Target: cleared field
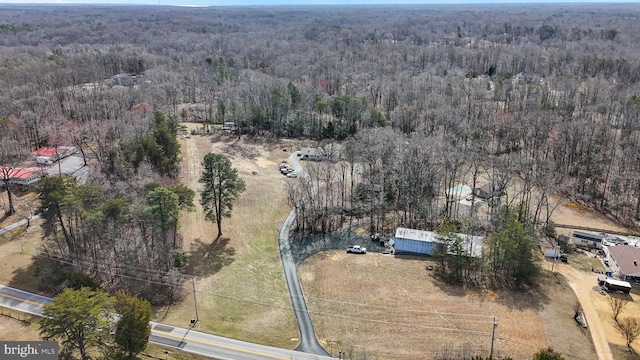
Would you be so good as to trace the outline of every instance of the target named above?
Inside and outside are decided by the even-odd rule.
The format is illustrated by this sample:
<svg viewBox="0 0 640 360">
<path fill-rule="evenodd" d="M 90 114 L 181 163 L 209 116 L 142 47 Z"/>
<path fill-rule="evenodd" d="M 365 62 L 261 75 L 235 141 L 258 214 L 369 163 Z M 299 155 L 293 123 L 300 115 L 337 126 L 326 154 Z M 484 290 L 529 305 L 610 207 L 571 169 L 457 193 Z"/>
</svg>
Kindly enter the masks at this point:
<svg viewBox="0 0 640 360">
<path fill-rule="evenodd" d="M 330 251 L 313 256 L 302 264 L 299 272 L 317 333 L 325 348 L 338 357 L 339 351 L 379 359 L 426 359 L 448 354 L 488 354 L 491 344 L 491 333 L 494 315 L 498 320 L 495 337 L 494 355 L 527 358 L 538 349 L 549 346 L 563 353 L 567 359 L 595 359 L 589 333 L 578 328 L 572 318 L 576 297 L 565 281 L 545 281 L 539 292 L 522 294 L 468 291 L 443 285 L 436 281 L 426 269 L 428 262 L 425 258 L 395 257 L 372 253 L 362 256 L 346 254 L 342 251 Z M 174 306 L 155 310 L 154 320 L 184 327 L 195 314 L 193 290 L 195 284 L 199 319 L 198 330 L 285 348 L 296 347 L 298 334 L 277 248 L 277 231 L 288 210 L 284 185 L 288 180 L 278 172 L 277 164 L 305 144 L 285 141 L 266 143 L 226 136 L 191 136 L 181 139 L 182 150 L 181 181 L 197 191 L 202 157 L 211 151 L 227 154 L 247 184 L 247 188 L 235 205 L 232 218 L 223 220 L 223 236 L 215 241 L 216 229 L 212 223 L 205 221 L 196 197 L 196 210 L 182 214 L 181 230 L 188 259 L 188 272 L 197 276 L 194 283 L 184 283 L 184 302 Z M 0 237 L 0 260 L 4 270 L 0 275 L 0 282 L 28 290 L 37 290 L 38 280 L 31 258 L 42 234 L 37 220 L 25 231 L 20 229 Z M 612 226 L 605 220 L 600 220 L 583 209 L 561 206 L 554 221 L 581 225 L 580 220 Z M 606 334 L 614 352 L 624 344 L 612 325 L 605 325 Z M 594 292 L 596 307 L 603 323 L 609 322 L 608 305 Z M 10 339 L 15 320 L 0 317 L 0 327 L 4 327 L 6 339 Z M 593 264 L 586 260 L 579 263 L 583 269 Z M 640 309 L 630 306 L 628 314 L 639 313 Z M 32 203 L 32 195 L 22 198 Z"/>
<path fill-rule="evenodd" d="M 305 261 L 299 270 L 316 330 L 327 349 L 333 349 L 334 355 L 340 351 L 356 355 L 367 354 L 374 359 L 428 359 L 451 355 L 458 356 L 489 355 L 494 315 L 498 322 L 495 335 L 494 356 L 521 359 L 530 358 L 537 350 L 550 346 L 564 354 L 567 359 L 596 359 L 589 333 L 579 328 L 572 317 L 577 298 L 564 281 L 548 281 L 536 292 L 518 293 L 494 292 L 475 292 L 443 285 L 425 267 L 432 263 L 426 258 L 398 257 L 372 253 L 360 257 L 335 251 L 319 254 Z"/>
<path fill-rule="evenodd" d="M 298 333 L 279 254 L 277 235 L 281 222 L 289 212 L 284 185 L 286 181 L 297 181 L 281 176 L 276 165 L 300 147 L 294 142 L 278 142 L 271 144 L 254 144 L 249 140 L 221 135 L 207 136 L 192 135 L 181 140 L 182 152 L 181 181 L 198 192 L 202 158 L 209 152 L 223 153 L 228 156 L 246 183 L 246 191 L 240 195 L 235 205 L 230 219 L 224 219 L 222 224 L 223 236 L 216 240 L 217 230 L 213 223 L 206 221 L 198 202 L 195 211 L 182 214 L 180 225 L 188 260 L 188 272 L 198 277 L 195 283 L 198 309 L 199 330 L 234 338 L 286 348 L 294 348 L 297 344 Z M 185 302 L 169 308 L 156 309 L 154 320 L 187 327 L 189 319 L 196 316 L 191 283 L 187 283 L 184 290 Z M 192 129 L 202 125 L 186 124 Z M 196 203 L 200 199 L 197 192 Z"/>
</svg>

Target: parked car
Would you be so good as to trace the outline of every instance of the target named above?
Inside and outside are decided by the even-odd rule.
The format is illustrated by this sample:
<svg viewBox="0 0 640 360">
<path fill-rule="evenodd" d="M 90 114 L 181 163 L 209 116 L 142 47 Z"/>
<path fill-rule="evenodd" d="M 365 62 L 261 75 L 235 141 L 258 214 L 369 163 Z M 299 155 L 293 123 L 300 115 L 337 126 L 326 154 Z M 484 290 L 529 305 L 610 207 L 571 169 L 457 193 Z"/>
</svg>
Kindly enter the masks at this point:
<svg viewBox="0 0 640 360">
<path fill-rule="evenodd" d="M 348 247 L 346 251 L 347 251 L 347 253 L 366 254 L 366 248 L 359 245 L 355 245 Z"/>
<path fill-rule="evenodd" d="M 567 263 L 568 263 L 568 258 L 566 254 L 563 254 L 558 258 L 562 261 L 560 262 Z"/>
<path fill-rule="evenodd" d="M 293 172 L 291 172 L 285 175 L 289 178 L 297 178 L 297 173 Z"/>
<path fill-rule="evenodd" d="M 467 201 L 472 201 L 474 197 L 474 195 L 472 194 L 470 194 L 466 196 L 465 199 Z"/>
</svg>

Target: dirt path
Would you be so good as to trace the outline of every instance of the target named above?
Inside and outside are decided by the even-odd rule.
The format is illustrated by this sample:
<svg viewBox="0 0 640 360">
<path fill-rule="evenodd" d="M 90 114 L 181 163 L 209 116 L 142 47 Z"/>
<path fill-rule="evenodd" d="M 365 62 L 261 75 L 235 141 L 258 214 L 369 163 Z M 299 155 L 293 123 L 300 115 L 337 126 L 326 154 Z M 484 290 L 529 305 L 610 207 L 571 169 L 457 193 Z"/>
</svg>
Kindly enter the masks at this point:
<svg viewBox="0 0 640 360">
<path fill-rule="evenodd" d="M 568 201 L 566 201 L 556 208 L 551 218 L 555 223 L 559 224 L 580 226 L 617 231 L 630 232 L 631 230 L 597 214 L 582 208 L 578 205 Z M 559 233 L 567 229 L 558 229 Z"/>
<path fill-rule="evenodd" d="M 565 264 L 557 264 L 558 273 L 564 275 L 578 298 L 584 314 L 586 318 L 589 330 L 597 353 L 600 360 L 613 360 L 613 356 L 607 338 L 606 333 L 603 326 L 591 297 L 596 286 L 595 275 L 582 273 L 570 266 Z"/>
</svg>

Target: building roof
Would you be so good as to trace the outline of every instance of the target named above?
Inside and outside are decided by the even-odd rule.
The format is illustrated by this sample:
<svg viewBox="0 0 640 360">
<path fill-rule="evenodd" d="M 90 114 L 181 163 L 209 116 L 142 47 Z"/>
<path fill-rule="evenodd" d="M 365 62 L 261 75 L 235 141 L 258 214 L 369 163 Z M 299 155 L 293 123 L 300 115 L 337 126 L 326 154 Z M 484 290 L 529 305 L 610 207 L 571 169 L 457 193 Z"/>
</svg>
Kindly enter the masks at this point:
<svg viewBox="0 0 640 360">
<path fill-rule="evenodd" d="M 470 187 L 466 185 L 458 184 L 453 187 L 446 190 L 446 193 L 450 196 L 454 196 L 463 197 L 471 193 L 471 191 L 472 191 Z"/>
<path fill-rule="evenodd" d="M 580 231 L 575 230 L 577 231 L 574 231 L 572 237 L 577 238 L 595 242 L 602 242 L 604 236 L 601 234 L 592 233 Z"/>
<path fill-rule="evenodd" d="M 439 243 L 443 243 L 438 238 L 438 234 L 434 232 L 398 227 L 395 234 L 396 242 L 398 238 L 419 241 Z M 482 257 L 483 237 L 456 233 L 455 235 L 461 238 L 465 244 L 465 248 L 469 251 L 469 256 L 478 258 Z"/>
<path fill-rule="evenodd" d="M 34 156 L 42 156 L 55 157 L 57 152 L 56 148 L 50 147 L 43 147 L 32 152 L 31 155 Z"/>
<path fill-rule="evenodd" d="M 632 246 L 626 245 L 619 245 L 617 246 L 611 246 L 607 248 L 611 256 L 619 266 L 622 273 L 626 276 L 640 277 L 640 248 Z"/>
<path fill-rule="evenodd" d="M 13 168 L 9 170 L 9 179 L 20 179 L 24 180 L 29 178 L 29 177 L 35 173 L 43 172 L 41 171 L 43 170 L 37 167 L 31 167 L 29 168 Z M 0 173 L 4 173 L 4 167 L 0 167 Z"/>
<path fill-rule="evenodd" d="M 603 281 L 610 284 L 624 287 L 631 288 L 631 284 L 629 282 L 625 281 L 618 280 L 608 277 L 604 279 L 600 278 L 598 278 L 599 282 L 602 281 Z"/>
<path fill-rule="evenodd" d="M 301 152 L 302 156 L 321 156 L 321 154 L 318 148 L 302 148 L 300 152 Z"/>
</svg>

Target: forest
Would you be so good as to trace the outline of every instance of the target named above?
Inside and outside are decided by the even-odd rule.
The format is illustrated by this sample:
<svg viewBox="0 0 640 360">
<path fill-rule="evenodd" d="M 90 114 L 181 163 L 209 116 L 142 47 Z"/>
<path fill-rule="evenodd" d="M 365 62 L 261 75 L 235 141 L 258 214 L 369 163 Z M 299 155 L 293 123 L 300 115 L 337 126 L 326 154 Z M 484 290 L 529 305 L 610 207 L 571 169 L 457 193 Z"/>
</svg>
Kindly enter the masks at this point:
<svg viewBox="0 0 640 360">
<path fill-rule="evenodd" d="M 87 184 L 51 178 L 44 183 L 52 195 L 38 211 L 46 218 L 47 254 L 112 280 L 103 267 L 114 259 L 137 266 L 126 271 L 147 269 L 150 284 L 177 281 L 181 238 L 175 224 L 176 211 L 189 205 L 194 196 L 174 179 L 179 153 L 175 140 L 181 121 L 201 122 L 203 135 L 231 122 L 238 137 L 310 139 L 331 153 L 339 146 L 339 162 L 318 163 L 311 177 L 289 188 L 290 203 L 301 211 L 296 225 L 302 233 L 328 233 L 356 220 L 366 220 L 371 231 L 384 231 L 400 225 L 434 230 L 442 217 L 459 225 L 489 229 L 502 204 L 517 210 L 518 220 L 530 227 L 547 222 L 560 195 L 632 226 L 640 215 L 640 88 L 638 4 L 626 4 L 520 5 L 445 6 L 227 7 L 192 8 L 149 6 L 1 6 L 0 20 L 0 167 L 17 166 L 32 151 L 46 145 L 73 144 L 100 167 Z M 470 225 L 445 190 L 463 182 L 472 187 L 488 181 L 497 193 L 489 218 Z M 330 184 L 323 193 L 312 190 L 319 182 Z M 134 254 L 136 243 L 148 252 Z"/>
</svg>

